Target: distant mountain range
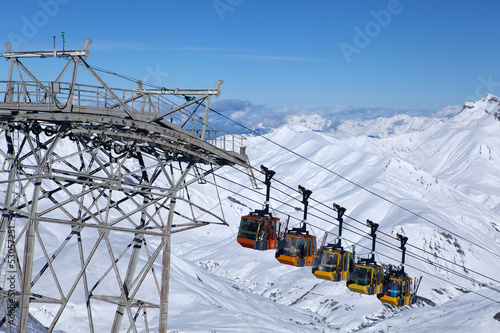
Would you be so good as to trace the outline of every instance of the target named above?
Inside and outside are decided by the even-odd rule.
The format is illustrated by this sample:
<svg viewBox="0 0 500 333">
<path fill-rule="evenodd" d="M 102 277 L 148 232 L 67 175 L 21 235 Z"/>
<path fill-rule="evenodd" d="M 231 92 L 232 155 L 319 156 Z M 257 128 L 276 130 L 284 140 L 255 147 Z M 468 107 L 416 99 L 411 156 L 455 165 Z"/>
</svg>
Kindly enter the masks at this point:
<svg viewBox="0 0 500 333">
<path fill-rule="evenodd" d="M 344 138 L 354 136 L 368 136 L 382 138 L 417 131 L 421 131 L 444 119 L 449 118 L 461 110 L 460 106 L 447 106 L 438 111 L 425 109 L 377 108 L 357 108 L 341 106 L 328 108 L 298 107 L 267 108 L 260 105 L 255 105 L 247 101 L 235 100 L 221 100 L 213 103 L 213 108 L 222 114 L 226 118 L 214 117 L 211 121 L 219 127 L 232 132 L 247 134 L 265 134 L 283 125 L 299 125 L 308 129 L 321 132 L 337 138 Z"/>
<path fill-rule="evenodd" d="M 318 114 L 312 114 L 308 115 L 296 115 L 286 120 L 289 125 L 299 125 L 314 131 L 318 131 L 337 138 L 344 138 L 354 136 L 366 136 L 378 138 L 383 138 L 417 131 L 421 131 L 443 120 L 442 118 L 426 117 L 414 117 L 404 114 L 396 115 L 388 118 L 382 117 L 374 119 L 360 120 L 346 120 L 328 119 Z"/>
</svg>

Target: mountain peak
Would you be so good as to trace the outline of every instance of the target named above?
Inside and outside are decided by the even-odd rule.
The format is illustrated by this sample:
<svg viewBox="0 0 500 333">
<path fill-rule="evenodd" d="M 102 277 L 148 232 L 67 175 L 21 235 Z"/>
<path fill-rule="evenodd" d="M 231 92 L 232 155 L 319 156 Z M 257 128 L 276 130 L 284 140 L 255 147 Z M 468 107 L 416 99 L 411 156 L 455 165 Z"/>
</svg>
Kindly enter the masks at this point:
<svg viewBox="0 0 500 333">
<path fill-rule="evenodd" d="M 477 101 L 473 102 L 468 102 L 464 104 L 464 108 L 462 110 L 459 114 L 466 110 L 471 110 L 465 113 L 469 115 L 473 113 L 484 111 L 488 115 L 492 115 L 495 119 L 500 121 L 500 99 L 499 97 L 489 93 L 487 93 L 483 98 Z"/>
<path fill-rule="evenodd" d="M 500 104 L 500 98 L 492 94 L 488 93 L 481 99 L 481 101 L 486 102 L 492 103 L 496 103 Z"/>
<path fill-rule="evenodd" d="M 492 115 L 496 120 L 500 121 L 500 98 L 494 95 L 487 93 L 480 101 L 482 105 L 480 107 L 484 108 L 484 110 L 488 115 Z"/>
</svg>

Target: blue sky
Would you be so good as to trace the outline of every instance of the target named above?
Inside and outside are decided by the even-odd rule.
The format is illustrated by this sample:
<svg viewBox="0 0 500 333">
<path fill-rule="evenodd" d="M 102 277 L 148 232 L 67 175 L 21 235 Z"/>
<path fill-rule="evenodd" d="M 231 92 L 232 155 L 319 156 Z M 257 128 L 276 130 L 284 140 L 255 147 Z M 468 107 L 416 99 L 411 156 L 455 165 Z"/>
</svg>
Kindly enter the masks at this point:
<svg viewBox="0 0 500 333">
<path fill-rule="evenodd" d="M 432 1 L 428 0 L 344 1 L 255 0 L 111 1 L 42 0 L 38 1 L 9 1 L 3 5 L 1 28 L 3 40 L 12 42 L 18 50 L 51 50 L 55 34 L 58 49 L 62 48 L 61 32 L 65 33 L 66 49 L 81 49 L 86 38 L 92 39 L 91 54 L 87 61 L 92 65 L 168 88 L 212 88 L 218 79 L 224 80 L 220 100 L 226 100 L 225 107 L 232 110 L 242 103 L 263 110 L 372 109 L 437 111 L 450 105 L 462 105 L 466 100 L 482 98 L 487 92 L 500 95 L 500 44 L 498 40 L 500 29 L 498 17 L 500 2 L 496 0 L 477 0 Z M 38 69 L 45 80 L 53 80 L 57 74 L 53 70 L 64 65 L 62 60 L 44 59 Z M 104 76 L 113 87 L 134 88 L 133 83 Z M 8 62 L 0 64 L 0 76 L 7 78 Z"/>
</svg>

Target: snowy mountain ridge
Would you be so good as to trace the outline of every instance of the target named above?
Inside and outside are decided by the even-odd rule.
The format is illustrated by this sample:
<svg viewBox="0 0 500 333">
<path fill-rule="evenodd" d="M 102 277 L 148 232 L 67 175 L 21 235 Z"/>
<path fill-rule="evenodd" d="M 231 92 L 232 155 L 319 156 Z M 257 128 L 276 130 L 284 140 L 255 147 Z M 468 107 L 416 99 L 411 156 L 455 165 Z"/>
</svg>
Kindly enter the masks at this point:
<svg viewBox="0 0 500 333">
<path fill-rule="evenodd" d="M 276 179 L 291 186 L 302 185 L 314 191 L 310 199 L 318 200 L 310 205 L 309 229 L 321 239 L 323 228 L 337 234 L 337 227 L 329 223 L 321 204 L 338 203 L 347 208 L 347 214 L 362 222 L 367 218 L 380 223 L 380 231 L 393 236 L 400 232 L 409 237 L 406 271 L 412 276 L 424 276 L 419 294 L 423 299 L 416 305 L 399 309 L 383 305 L 374 297 L 351 293 L 344 284 L 315 279 L 308 267 L 298 268 L 279 264 L 274 258 L 274 251 L 260 252 L 240 247 L 235 241 L 240 216 L 257 207 L 252 201 L 263 202 L 262 196 L 240 189 L 241 198 L 231 193 L 223 202 L 226 218 L 230 224 L 229 230 L 209 228 L 177 236 L 184 249 L 204 236 L 205 243 L 190 251 L 175 252 L 178 260 L 194 263 L 205 272 L 231 285 L 234 290 L 216 303 L 222 310 L 212 308 L 211 316 L 218 324 L 206 321 L 201 331 L 234 332 L 359 332 L 386 331 L 395 332 L 458 331 L 481 328 L 485 332 L 497 332 L 500 328 L 498 309 L 499 293 L 480 286 L 487 285 L 498 290 L 498 283 L 485 277 L 495 277 L 500 266 L 497 254 L 500 247 L 500 230 L 498 221 L 498 190 L 500 123 L 493 117 L 499 109 L 494 97 L 488 96 L 475 103 L 470 103 L 455 117 L 432 124 L 425 130 L 387 138 L 351 137 L 342 140 L 298 126 L 283 126 L 263 137 L 249 137 L 247 150 L 253 165 L 263 164 L 276 171 Z M 360 257 L 367 255 L 370 241 L 353 231 L 352 227 L 364 228 L 354 221 L 346 220 L 344 234 L 346 247 L 350 248 L 355 244 Z M 377 248 L 377 262 L 399 264 L 400 252 L 386 244 L 396 245 L 394 239 L 380 236 Z M 301 215 L 289 206 L 301 206 L 275 190 L 271 204 L 280 217 Z M 181 332 L 197 332 L 191 325 L 181 324 L 181 316 L 172 324 Z M 225 175 L 238 183 L 248 182 L 242 174 L 228 171 Z M 174 304 L 188 311 L 177 297 L 172 295 Z M 213 295 L 219 293 L 207 286 L 202 294 Z M 233 305 L 244 295 L 241 311 Z M 383 197 L 386 201 L 352 184 L 354 183 Z M 204 309 L 211 306 L 201 301 L 195 305 Z M 223 319 L 228 311 L 234 314 L 228 322 Z M 467 291 L 469 290 L 493 299 L 492 301 Z M 471 302 L 480 306 L 473 310 L 468 306 Z M 335 175 L 339 174 L 352 182 L 347 182 Z M 284 152 L 276 143 L 290 150 Z M 307 158 L 300 158 L 289 151 Z"/>
<path fill-rule="evenodd" d="M 462 111 L 465 109 L 470 109 L 479 108 L 484 109 L 485 112 L 494 116 L 495 118 L 496 119 L 500 121 L 500 98 L 496 96 L 491 94 L 488 94 L 480 100 L 476 102 L 469 102 L 464 105 L 464 109 Z"/>
<path fill-rule="evenodd" d="M 228 227 L 212 225 L 172 235 L 172 261 L 168 324 L 169 332 L 347 332 L 454 332 L 467 331 L 500 332 L 499 292 L 500 212 L 500 161 L 500 99 L 491 94 L 478 101 L 466 104 L 463 110 L 452 118 L 425 122 L 417 132 L 418 120 L 404 117 L 374 120 L 368 132 L 380 138 L 371 138 L 353 123 L 345 128 L 348 137 L 316 132 L 317 128 L 332 126 L 315 117 L 314 130 L 295 124 L 285 125 L 263 136 L 249 136 L 246 141 L 248 154 L 253 167 L 264 165 L 277 172 L 272 182 L 271 203 L 273 214 L 286 221 L 290 215 L 290 227 L 298 225 L 302 218 L 300 196 L 296 191 L 298 184 L 312 190 L 307 229 L 321 240 L 325 230 L 330 232 L 329 241 L 334 240 L 339 230 L 331 210 L 334 201 L 347 209 L 342 242 L 347 250 L 355 247 L 357 256 L 365 257 L 370 253 L 371 239 L 367 238 L 368 229 L 364 223 L 367 218 L 380 224 L 377 238 L 376 259 L 378 263 L 398 265 L 402 257 L 395 235 L 401 233 L 408 237 L 405 272 L 414 277 L 423 276 L 417 304 L 400 308 L 384 305 L 375 297 L 350 292 L 344 283 L 315 279 L 310 267 L 300 268 L 279 264 L 273 251 L 257 251 L 241 247 L 236 241 L 240 217 L 252 210 L 262 208 L 255 202 L 264 203 L 264 189 L 253 190 L 246 173 L 234 168 L 223 168 L 216 173 L 222 176 L 217 182 Z M 75 324 L 86 321 L 86 307 L 72 299 L 67 306 L 73 309 L 73 318 L 62 318 L 56 329 L 65 332 L 88 332 L 88 326 Z M 214 212 L 221 212 L 219 202 L 212 186 L 194 183 L 190 189 L 190 198 Z M 49 305 L 33 304 L 30 312 L 43 324 L 55 315 Z M 108 322 L 116 309 L 100 307 L 94 318 Z M 116 237 L 113 241 L 126 246 L 129 240 Z M 68 262 L 68 269 L 77 269 L 78 263 Z M 406 121 L 396 130 L 398 118 Z M 43 231 L 58 236 L 56 229 Z M 159 327 L 149 326 L 149 332 L 156 332 Z M 147 261 L 147 255 L 141 254 L 141 262 Z M 162 260 L 157 260 L 155 267 L 158 271 Z M 155 323 L 159 319 L 151 315 L 150 322 Z M 103 268 L 110 264 L 103 260 Z"/>
<path fill-rule="evenodd" d="M 336 138 L 344 138 L 354 136 L 368 136 L 382 138 L 404 134 L 417 131 L 421 131 L 429 127 L 438 122 L 442 121 L 442 118 L 422 117 L 415 117 L 404 114 L 400 114 L 389 117 L 382 117 L 373 119 L 361 120 L 339 120 L 335 118 L 326 118 L 319 114 L 314 113 L 306 115 L 295 115 L 287 119 L 287 124 L 292 125 L 298 125 L 311 130 L 322 132 Z"/>
</svg>

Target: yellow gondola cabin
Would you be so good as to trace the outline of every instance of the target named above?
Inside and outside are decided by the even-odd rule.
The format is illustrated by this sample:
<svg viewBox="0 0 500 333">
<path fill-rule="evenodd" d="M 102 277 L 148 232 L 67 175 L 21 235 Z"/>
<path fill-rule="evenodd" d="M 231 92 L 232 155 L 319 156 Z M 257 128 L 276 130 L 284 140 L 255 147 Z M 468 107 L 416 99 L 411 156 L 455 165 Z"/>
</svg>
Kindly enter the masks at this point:
<svg viewBox="0 0 500 333">
<path fill-rule="evenodd" d="M 344 250 L 341 243 L 342 237 L 342 231 L 343 215 L 346 209 L 334 203 L 333 208 L 338 214 L 337 220 L 339 221 L 339 233 L 338 242 L 335 244 L 328 244 L 321 248 L 312 268 L 312 273 L 318 278 L 333 281 L 345 281 L 349 279 L 350 273 L 352 270 L 352 253 Z"/>
<path fill-rule="evenodd" d="M 391 268 L 388 272 L 385 282 L 385 288 L 383 292 L 378 294 L 377 296 L 380 301 L 387 304 L 398 306 L 408 305 L 416 302 L 416 290 L 413 290 L 412 281 L 414 280 L 406 274 L 404 270 L 406 246 L 405 246 L 408 238 L 400 234 L 397 234 L 397 238 L 400 242 L 400 247 L 402 251 L 402 258 L 401 267 L 399 270 Z"/>
<path fill-rule="evenodd" d="M 412 283 L 413 279 L 411 277 L 403 276 L 399 277 L 393 276 L 388 279 L 387 286 L 388 290 L 384 293 L 378 294 L 377 296 L 380 301 L 384 303 L 399 306 L 407 305 L 415 303 L 416 299 L 416 295 L 412 291 Z"/>
<path fill-rule="evenodd" d="M 332 248 L 327 245 L 321 252 L 318 256 L 316 261 L 312 269 L 313 274 L 318 278 L 333 281 L 344 281 L 348 280 L 350 273 L 350 268 L 352 259 L 350 257 L 352 252 L 346 251 L 339 251 Z"/>
<path fill-rule="evenodd" d="M 382 265 L 378 265 L 375 263 L 360 263 L 355 264 L 354 271 L 352 275 L 350 280 L 347 281 L 347 287 L 353 292 L 355 292 L 370 295 L 379 294 L 385 292 L 384 285 L 384 269 Z"/>
<path fill-rule="evenodd" d="M 384 286 L 384 268 L 382 265 L 378 265 L 375 261 L 376 231 L 379 225 L 367 219 L 367 225 L 371 228 L 372 244 L 372 254 L 371 258 L 365 259 L 367 258 L 361 259 L 355 264 L 354 271 L 346 284 L 351 291 L 363 294 L 371 295 L 385 293 L 386 291 L 386 286 Z"/>
</svg>

